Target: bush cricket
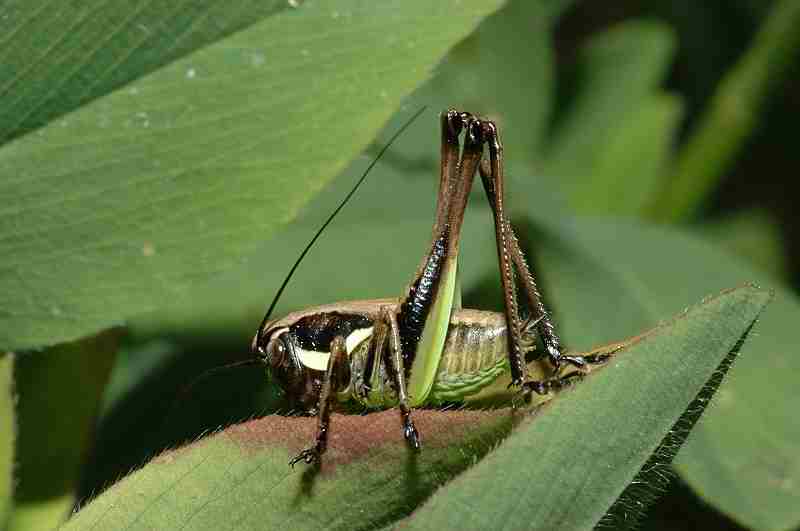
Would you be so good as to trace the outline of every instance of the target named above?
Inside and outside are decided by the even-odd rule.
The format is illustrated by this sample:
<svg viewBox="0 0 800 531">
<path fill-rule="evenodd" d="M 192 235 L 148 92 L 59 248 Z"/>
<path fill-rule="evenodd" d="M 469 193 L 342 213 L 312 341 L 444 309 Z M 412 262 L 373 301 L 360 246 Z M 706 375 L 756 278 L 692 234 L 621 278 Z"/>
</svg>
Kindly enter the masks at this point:
<svg viewBox="0 0 800 531">
<path fill-rule="evenodd" d="M 441 113 L 441 165 L 432 243 L 409 287 L 401 297 L 336 303 L 294 312 L 282 318 L 270 320 L 274 300 L 251 342 L 254 355 L 266 365 L 292 401 L 307 413 L 318 416 L 315 443 L 290 461 L 291 466 L 300 461 L 315 464 L 326 450 L 332 410 L 344 402 L 355 402 L 370 408 L 399 407 L 404 439 L 413 450 L 421 449 L 421 437 L 413 422 L 412 409 L 424 405 L 459 400 L 477 393 L 510 370 L 511 385 L 526 393 L 544 394 L 582 376 L 590 365 L 604 362 L 613 350 L 601 350 L 583 355 L 566 355 L 504 208 L 503 150 L 496 125 L 467 112 L 451 110 Z M 493 216 L 505 313 L 462 309 L 457 278 L 460 235 L 467 202 L 476 172 L 480 176 Z M 529 380 L 526 369 L 526 355 L 546 366 L 544 380 Z M 523 317 L 517 298 L 517 283 L 520 287 L 530 316 Z"/>
</svg>

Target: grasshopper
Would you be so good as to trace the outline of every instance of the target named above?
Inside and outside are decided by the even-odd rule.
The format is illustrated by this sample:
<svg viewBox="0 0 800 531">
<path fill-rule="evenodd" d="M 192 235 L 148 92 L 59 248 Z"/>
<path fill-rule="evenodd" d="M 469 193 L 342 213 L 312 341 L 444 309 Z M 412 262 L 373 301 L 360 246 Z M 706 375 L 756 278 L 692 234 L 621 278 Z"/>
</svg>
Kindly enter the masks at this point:
<svg viewBox="0 0 800 531">
<path fill-rule="evenodd" d="M 583 375 L 590 365 L 605 362 L 610 352 L 582 355 L 566 355 L 504 208 L 503 150 L 496 125 L 467 112 L 450 109 L 441 114 L 441 170 L 431 245 L 403 297 L 337 303 L 298 311 L 271 321 L 269 308 L 250 345 L 255 356 L 265 364 L 293 402 L 309 414 L 318 416 L 315 443 L 290 461 L 291 466 L 300 461 L 311 464 L 319 461 L 327 446 L 332 410 L 342 403 L 355 402 L 370 408 L 399 407 L 404 439 L 413 450 L 421 449 L 421 437 L 413 422 L 412 408 L 457 400 L 476 394 L 510 370 L 511 385 L 526 394 L 546 394 Z M 504 314 L 461 308 L 457 278 L 460 235 L 467 202 L 476 172 L 480 177 L 493 214 L 499 267 L 504 298 Z M 547 366 L 546 376 L 538 381 L 527 377 L 526 355 Z M 521 286 L 530 316 L 523 318 L 517 298 L 517 281 Z M 543 348 L 537 349 L 537 334 Z"/>
</svg>

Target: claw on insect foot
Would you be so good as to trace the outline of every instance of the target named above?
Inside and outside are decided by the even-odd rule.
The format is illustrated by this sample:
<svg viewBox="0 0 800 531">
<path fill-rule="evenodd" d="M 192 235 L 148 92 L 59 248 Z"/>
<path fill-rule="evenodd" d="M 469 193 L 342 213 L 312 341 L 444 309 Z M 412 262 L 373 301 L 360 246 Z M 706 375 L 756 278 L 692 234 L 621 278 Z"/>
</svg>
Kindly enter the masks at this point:
<svg viewBox="0 0 800 531">
<path fill-rule="evenodd" d="M 404 426 L 404 437 L 405 439 L 413 450 L 417 451 L 421 449 L 421 440 L 418 432 L 413 423 L 409 423 Z"/>
<path fill-rule="evenodd" d="M 521 378 L 517 378 L 513 379 L 512 380 L 507 387 L 507 389 L 509 389 L 517 387 L 521 387 L 525 384 L 524 378 L 519 377 Z"/>
<path fill-rule="evenodd" d="M 562 356 L 562 360 L 565 361 L 578 368 L 585 368 L 587 365 L 587 361 L 584 357 L 580 356 Z"/>
<path fill-rule="evenodd" d="M 410 409 L 405 406 L 401 406 L 401 414 L 403 425 L 403 433 L 405 439 L 412 450 L 420 450 L 421 446 L 421 439 L 419 433 L 416 428 L 411 417 Z"/>
<path fill-rule="evenodd" d="M 522 384 L 522 390 L 527 393 L 534 392 L 540 395 L 546 395 L 550 391 L 552 382 L 551 380 L 546 380 L 544 381 L 527 381 Z"/>
<path fill-rule="evenodd" d="M 307 464 L 313 464 L 319 461 L 320 457 L 320 454 L 316 447 L 312 447 L 304 450 L 290 461 L 289 465 L 293 468 L 296 463 L 303 461 Z"/>
</svg>

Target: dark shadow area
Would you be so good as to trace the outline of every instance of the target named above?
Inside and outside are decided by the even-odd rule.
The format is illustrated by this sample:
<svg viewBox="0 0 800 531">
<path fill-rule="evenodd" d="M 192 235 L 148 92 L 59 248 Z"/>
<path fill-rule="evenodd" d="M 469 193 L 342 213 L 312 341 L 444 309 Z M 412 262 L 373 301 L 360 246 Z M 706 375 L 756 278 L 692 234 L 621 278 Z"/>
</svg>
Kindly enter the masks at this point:
<svg viewBox="0 0 800 531">
<path fill-rule="evenodd" d="M 292 504 L 297 507 L 301 505 L 305 500 L 313 496 L 313 490 L 321 469 L 321 464 L 317 462 L 311 465 L 307 465 L 301 462 L 299 466 L 305 467 L 302 473 L 300 484 L 300 487 Z"/>
<path fill-rule="evenodd" d="M 665 531 L 671 530 L 690 531 L 712 530 L 727 531 L 745 531 L 746 529 L 703 502 L 693 493 L 685 483 L 673 474 L 669 482 L 664 485 L 664 493 L 652 504 L 639 520 L 637 528 L 642 530 Z"/>
<path fill-rule="evenodd" d="M 197 378 L 210 369 L 248 358 L 249 353 L 230 355 L 225 350 L 214 345 L 199 346 L 181 347 L 182 352 L 156 370 L 151 371 L 117 402 L 102 418 L 97 427 L 94 448 L 87 460 L 93 465 L 85 468 L 78 494 L 78 501 L 95 496 L 110 485 L 166 449 L 177 447 L 223 427 L 257 416 L 287 409 L 277 389 L 270 385 L 265 371 L 259 366 L 247 366 L 225 371 L 216 371 L 207 377 Z"/>
</svg>

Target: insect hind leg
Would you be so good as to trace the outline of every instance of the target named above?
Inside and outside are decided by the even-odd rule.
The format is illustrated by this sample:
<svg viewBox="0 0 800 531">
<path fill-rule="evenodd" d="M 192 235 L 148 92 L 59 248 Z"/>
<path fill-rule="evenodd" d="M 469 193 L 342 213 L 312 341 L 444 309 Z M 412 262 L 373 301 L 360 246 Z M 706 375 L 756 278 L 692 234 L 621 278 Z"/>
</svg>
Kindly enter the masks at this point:
<svg viewBox="0 0 800 531">
<path fill-rule="evenodd" d="M 496 126 L 493 122 L 487 121 L 482 123 L 482 132 L 489 151 L 489 160 L 483 160 L 478 167 L 484 189 L 495 219 L 496 238 L 506 310 L 506 317 L 509 339 L 509 358 L 512 376 L 512 385 L 544 394 L 558 384 L 562 366 L 567 365 L 584 370 L 591 361 L 579 356 L 564 354 L 549 313 L 546 309 L 532 272 L 525 258 L 514 230 L 505 213 L 503 195 L 503 151 Z M 553 370 L 553 377 L 543 382 L 527 381 L 524 364 L 524 352 L 530 351 L 535 344 L 534 330 L 538 330 L 545 350 L 539 357 L 546 356 Z M 516 296 L 515 280 L 519 280 L 532 316 L 523 323 L 520 314 Z"/>
</svg>

